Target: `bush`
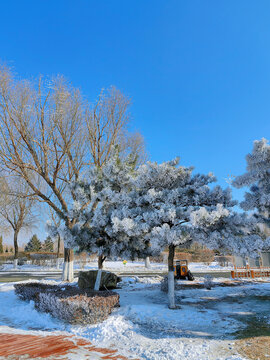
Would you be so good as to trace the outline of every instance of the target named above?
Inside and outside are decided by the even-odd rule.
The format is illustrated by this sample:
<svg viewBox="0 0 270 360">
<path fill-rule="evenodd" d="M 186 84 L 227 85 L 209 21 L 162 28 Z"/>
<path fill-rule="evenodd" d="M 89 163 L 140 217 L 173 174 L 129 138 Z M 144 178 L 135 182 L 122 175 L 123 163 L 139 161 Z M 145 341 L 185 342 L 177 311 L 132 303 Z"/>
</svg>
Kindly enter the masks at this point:
<svg viewBox="0 0 270 360">
<path fill-rule="evenodd" d="M 110 291 L 94 291 L 85 289 L 82 291 L 77 287 L 68 285 L 66 286 L 51 285 L 36 283 L 29 283 L 25 284 L 15 284 L 15 293 L 23 300 L 32 300 L 35 302 L 35 306 L 38 310 L 50 313 L 53 316 L 59 319 L 72 324 L 94 324 L 102 321 L 106 319 L 115 307 L 119 306 L 119 296 L 117 293 Z"/>
<path fill-rule="evenodd" d="M 94 324 L 105 320 L 110 314 L 115 306 L 119 306 L 119 295 L 114 293 L 108 296 L 100 296 L 100 294 L 93 297 L 89 297 L 84 295 L 78 295 L 66 298 L 61 298 L 49 293 L 42 293 L 39 296 L 39 301 L 35 302 L 35 306 L 38 310 L 50 313 L 54 317 L 72 324 L 82 324 L 80 325 Z"/>
<path fill-rule="evenodd" d="M 25 283 L 23 284 L 15 284 L 14 286 L 15 290 L 15 294 L 21 299 L 25 301 L 29 301 L 31 300 L 36 301 L 37 297 L 38 297 L 39 293 L 44 292 L 53 291 L 51 292 L 56 292 L 59 287 L 55 285 L 50 285 L 39 283 Z"/>
</svg>

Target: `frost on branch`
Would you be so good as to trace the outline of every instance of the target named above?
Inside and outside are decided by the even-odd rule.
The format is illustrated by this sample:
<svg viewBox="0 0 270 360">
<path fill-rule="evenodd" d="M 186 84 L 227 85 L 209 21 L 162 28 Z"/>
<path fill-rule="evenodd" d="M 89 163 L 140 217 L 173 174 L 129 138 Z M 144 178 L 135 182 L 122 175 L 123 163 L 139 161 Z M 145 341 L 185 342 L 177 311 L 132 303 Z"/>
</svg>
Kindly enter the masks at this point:
<svg viewBox="0 0 270 360">
<path fill-rule="evenodd" d="M 261 214 L 267 214 L 269 217 L 270 209 L 270 147 L 266 139 L 263 139 L 259 141 L 254 141 L 254 145 L 252 153 L 246 156 L 247 166 L 247 171 L 244 175 L 239 176 L 233 181 L 233 185 L 238 188 L 249 186 L 249 191 L 245 193 L 245 200 L 241 203 L 241 207 L 245 210 L 257 210 Z"/>
<path fill-rule="evenodd" d="M 110 160 L 101 168 L 95 168 L 91 169 L 86 179 L 78 181 L 72 185 L 75 189 L 76 199 L 73 210 L 79 220 L 77 224 L 70 232 L 70 239 L 79 250 L 84 250 L 104 256 L 116 257 L 120 256 L 133 259 L 138 256 L 143 257 L 150 255 L 149 250 L 148 241 L 141 236 L 142 232 L 147 233 L 148 229 L 145 223 L 140 226 L 134 217 L 134 205 L 133 196 L 135 192 L 133 188 L 133 184 L 132 180 L 136 173 L 134 159 L 129 159 L 125 161 L 121 161 L 116 153 L 114 157 Z M 77 209 L 82 209 L 79 213 L 76 213 Z M 69 234 L 66 233 L 66 240 Z"/>
<path fill-rule="evenodd" d="M 252 153 L 248 154 L 246 157 L 247 164 L 246 173 L 238 177 L 233 181 L 233 185 L 238 188 L 249 187 L 249 191 L 246 192 L 244 201 L 240 204 L 243 210 L 249 211 L 253 211 L 259 223 L 259 230 L 256 232 L 260 232 L 261 242 L 257 239 L 255 243 L 258 251 L 263 250 L 270 250 L 270 244 L 269 237 L 270 233 L 269 228 L 270 221 L 269 217 L 270 213 L 270 146 L 265 138 L 254 142 Z M 250 241 L 248 245 L 253 248 L 256 246 Z"/>
</svg>

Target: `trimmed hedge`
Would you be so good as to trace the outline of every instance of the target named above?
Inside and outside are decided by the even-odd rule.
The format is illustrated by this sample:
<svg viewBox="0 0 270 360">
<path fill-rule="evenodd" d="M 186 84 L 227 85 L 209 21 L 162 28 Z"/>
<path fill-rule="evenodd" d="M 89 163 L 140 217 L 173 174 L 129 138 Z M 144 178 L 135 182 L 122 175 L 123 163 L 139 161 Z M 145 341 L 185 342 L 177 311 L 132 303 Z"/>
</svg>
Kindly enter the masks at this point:
<svg viewBox="0 0 270 360">
<path fill-rule="evenodd" d="M 89 324 L 94 324 L 105 320 L 110 314 L 114 307 L 119 307 L 119 296 L 117 293 L 110 291 L 105 291 L 81 290 L 77 287 L 68 285 L 64 286 L 40 284 L 41 283 L 27 283 L 25 284 L 18 284 L 14 285 L 16 294 L 20 299 L 28 301 L 33 300 L 35 303 L 35 307 L 40 311 L 46 312 L 59 319 L 72 324 L 80 324 L 84 325 Z"/>
</svg>

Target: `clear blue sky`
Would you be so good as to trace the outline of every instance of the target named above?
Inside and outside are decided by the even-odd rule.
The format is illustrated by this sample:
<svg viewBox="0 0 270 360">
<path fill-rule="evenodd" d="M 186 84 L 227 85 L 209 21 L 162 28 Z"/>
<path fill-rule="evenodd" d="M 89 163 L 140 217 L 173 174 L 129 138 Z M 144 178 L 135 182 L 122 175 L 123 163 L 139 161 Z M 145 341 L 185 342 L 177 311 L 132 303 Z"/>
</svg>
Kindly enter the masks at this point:
<svg viewBox="0 0 270 360">
<path fill-rule="evenodd" d="M 270 120 L 270 1 L 228 0 L 211 1 L 157 0 L 78 0 L 74 1 L 50 0 L 11 0 L 1 2 L 0 41 L 0 58 L 14 67 L 20 76 L 36 76 L 40 74 L 63 74 L 90 99 L 94 100 L 101 88 L 115 85 L 133 99 L 132 112 L 134 128 L 140 130 L 144 136 L 151 159 L 160 162 L 179 155 L 183 165 L 194 165 L 199 172 L 214 172 L 222 186 L 226 185 L 224 180 L 229 174 L 240 175 L 245 169 L 245 154 L 251 150 L 253 140 L 264 137 L 269 138 Z M 235 192 L 236 197 L 241 197 Z"/>
</svg>

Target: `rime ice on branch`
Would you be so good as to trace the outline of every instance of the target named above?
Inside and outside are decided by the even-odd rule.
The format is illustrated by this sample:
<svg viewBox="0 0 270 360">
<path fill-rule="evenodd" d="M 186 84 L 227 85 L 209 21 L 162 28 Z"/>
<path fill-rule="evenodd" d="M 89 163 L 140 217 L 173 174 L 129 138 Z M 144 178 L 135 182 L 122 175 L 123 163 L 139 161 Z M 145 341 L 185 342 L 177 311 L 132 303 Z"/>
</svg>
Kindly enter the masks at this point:
<svg viewBox="0 0 270 360">
<path fill-rule="evenodd" d="M 248 211 L 255 211 L 258 221 L 265 226 L 260 226 L 261 230 L 260 235 L 262 239 L 257 245 L 257 250 L 269 250 L 270 246 L 269 228 L 270 220 L 269 218 L 270 214 L 270 146 L 265 138 L 254 142 L 252 153 L 246 156 L 247 165 L 247 169 L 246 173 L 235 178 L 233 185 L 237 188 L 249 187 L 249 191 L 245 192 L 245 198 L 240 205 L 243 210 Z M 255 247 L 250 240 L 248 247 L 253 245 Z"/>
</svg>

